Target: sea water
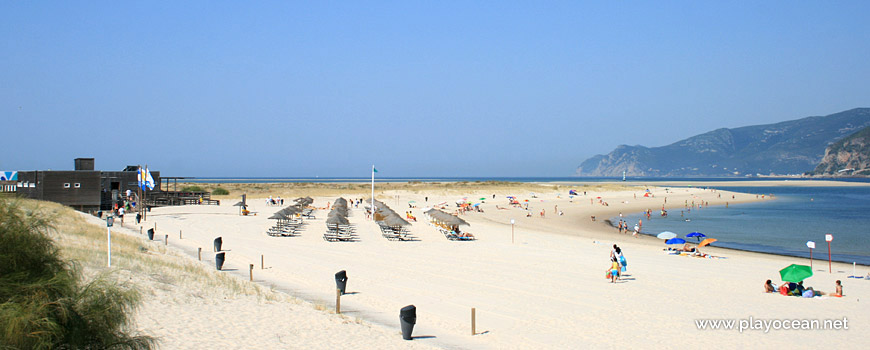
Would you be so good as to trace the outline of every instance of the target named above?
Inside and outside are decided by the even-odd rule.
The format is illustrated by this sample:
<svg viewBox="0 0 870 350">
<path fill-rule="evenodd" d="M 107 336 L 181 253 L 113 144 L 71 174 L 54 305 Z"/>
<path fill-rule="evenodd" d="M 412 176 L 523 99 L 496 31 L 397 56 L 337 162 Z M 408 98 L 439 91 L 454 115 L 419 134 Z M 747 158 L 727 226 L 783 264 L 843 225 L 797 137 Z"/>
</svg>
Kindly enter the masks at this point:
<svg viewBox="0 0 870 350">
<path fill-rule="evenodd" d="M 765 194 L 765 199 L 759 202 L 697 208 L 670 208 L 667 217 L 660 217 L 660 207 L 653 209 L 650 221 L 641 213 L 627 213 L 626 220 L 631 228 L 642 218 L 644 234 L 656 235 L 663 231 L 671 231 L 690 242 L 697 242 L 697 238 L 684 238 L 690 232 L 700 232 L 711 238 L 717 239 L 713 246 L 809 258 L 811 254 L 806 242 L 813 241 L 816 247 L 812 252 L 814 260 L 828 260 L 826 234 L 832 234 L 831 257 L 833 261 L 870 265 L 870 187 L 751 187 L 730 186 L 717 189 L 756 194 Z M 613 223 L 617 222 L 619 218 L 612 218 Z"/>
</svg>

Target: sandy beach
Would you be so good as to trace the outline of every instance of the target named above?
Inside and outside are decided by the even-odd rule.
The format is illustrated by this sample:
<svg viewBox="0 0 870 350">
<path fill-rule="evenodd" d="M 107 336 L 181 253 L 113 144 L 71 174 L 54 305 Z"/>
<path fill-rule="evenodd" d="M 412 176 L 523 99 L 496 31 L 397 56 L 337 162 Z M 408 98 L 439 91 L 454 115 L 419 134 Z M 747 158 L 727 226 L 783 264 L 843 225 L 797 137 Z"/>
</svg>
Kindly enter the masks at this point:
<svg viewBox="0 0 870 350">
<path fill-rule="evenodd" d="M 328 242 L 323 239 L 327 210 L 317 210 L 299 237 L 268 237 L 266 230 L 275 223 L 267 217 L 282 207 L 266 205 L 265 198 L 248 198 L 249 207 L 257 216 L 240 216 L 231 199 L 218 206 L 189 206 L 154 208 L 142 229 L 156 227 L 158 241 L 146 243 L 164 246 L 163 237 L 169 235 L 168 248 L 196 262 L 197 248 L 202 248 L 204 265 L 213 266 L 212 240 L 220 235 L 227 258 L 223 273 L 247 280 L 252 263 L 254 282 L 300 299 L 310 304 L 268 302 L 248 297 L 226 303 L 222 299 L 183 297 L 174 289 L 147 301 L 137 319 L 139 327 L 165 339 L 164 348 L 191 347 L 222 344 L 232 347 L 327 348 L 353 343 L 355 348 L 403 347 L 407 346 L 488 349 L 653 347 L 658 348 L 776 346 L 790 344 L 855 348 L 870 334 L 870 306 L 859 300 L 870 292 L 870 280 L 849 279 L 853 266 L 834 262 L 832 274 L 820 260 L 805 285 L 833 293 L 835 280 L 842 280 L 846 296 L 805 299 L 761 292 L 766 278 L 780 284 L 778 270 L 792 263 L 807 264 L 805 259 L 705 247 L 704 252 L 721 258 L 699 258 L 666 254 L 662 240 L 619 233 L 603 221 L 608 217 L 651 209 L 654 221 L 663 204 L 674 214 L 687 202 L 721 205 L 775 198 L 713 190 L 667 184 L 652 186 L 633 183 L 614 185 L 593 184 L 578 189 L 581 194 L 570 199 L 563 187 L 537 187 L 534 195 L 520 188 L 453 189 L 449 191 L 395 189 L 378 192 L 376 197 L 400 213 L 410 210 L 419 220 L 408 228 L 418 241 L 387 241 L 374 222 L 367 220 L 362 205 L 352 210 L 349 218 L 359 236 L 359 242 Z M 450 241 L 424 220 L 422 208 L 447 201 L 452 212 L 457 198 L 484 199 L 483 213 L 471 212 L 460 216 L 472 225 L 464 228 L 478 239 L 468 242 Z M 698 330 L 697 321 L 723 319 L 747 322 L 751 320 L 847 320 L 848 330 Z M 628 273 L 617 284 L 604 277 L 612 244 L 620 245 L 628 261 Z M 417 323 L 411 343 L 400 339 L 398 309 L 412 304 L 417 307 Z M 348 271 L 348 295 L 341 297 L 342 316 L 312 309 L 334 309 L 335 299 L 334 273 L 342 269 Z M 324 208 L 337 198 L 368 198 L 355 189 L 346 195 L 314 196 L 314 207 Z M 530 217 L 521 209 L 508 206 L 507 195 L 529 200 Z M 121 233 L 139 237 L 139 227 L 129 219 Z M 221 315 L 217 327 L 201 321 L 204 314 Z M 471 335 L 471 309 L 476 308 L 476 334 Z M 293 193 L 275 193 L 285 198 L 285 206 L 292 203 Z M 858 275 L 868 275 L 867 267 L 858 267 Z M 648 187 L 651 197 L 642 196 Z"/>
</svg>

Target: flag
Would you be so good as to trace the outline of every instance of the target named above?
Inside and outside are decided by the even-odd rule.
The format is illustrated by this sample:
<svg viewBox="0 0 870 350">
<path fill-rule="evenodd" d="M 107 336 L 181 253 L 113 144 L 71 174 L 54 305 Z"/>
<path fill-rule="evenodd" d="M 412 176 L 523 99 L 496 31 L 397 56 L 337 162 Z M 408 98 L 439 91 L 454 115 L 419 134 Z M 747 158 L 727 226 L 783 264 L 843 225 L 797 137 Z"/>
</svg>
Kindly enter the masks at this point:
<svg viewBox="0 0 870 350">
<path fill-rule="evenodd" d="M 145 186 L 147 186 L 149 190 L 153 190 L 155 187 L 155 182 L 150 172 L 146 166 L 145 173 L 145 177 L 144 182 Z"/>
<path fill-rule="evenodd" d="M 153 190 L 155 186 L 154 180 L 150 172 L 147 168 L 144 170 L 140 167 L 138 171 L 138 183 L 139 187 L 143 190 Z"/>
<path fill-rule="evenodd" d="M 376 173 L 379 171 L 373 166 L 373 172 Z"/>
<path fill-rule="evenodd" d="M 140 166 L 137 172 L 137 177 L 138 185 L 140 189 L 145 189 L 145 185 L 144 180 L 143 171 L 141 167 L 142 166 Z"/>
</svg>

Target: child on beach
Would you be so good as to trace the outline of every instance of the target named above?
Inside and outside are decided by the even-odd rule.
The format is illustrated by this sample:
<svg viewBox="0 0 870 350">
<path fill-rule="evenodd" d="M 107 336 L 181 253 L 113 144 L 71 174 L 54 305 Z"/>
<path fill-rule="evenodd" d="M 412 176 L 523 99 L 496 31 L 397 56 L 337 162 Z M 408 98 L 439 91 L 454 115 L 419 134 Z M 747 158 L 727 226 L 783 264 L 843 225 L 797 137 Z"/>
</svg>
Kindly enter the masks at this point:
<svg viewBox="0 0 870 350">
<path fill-rule="evenodd" d="M 619 263 L 618 263 L 616 258 L 615 257 L 611 259 L 612 264 L 611 265 L 611 283 L 615 283 L 616 279 L 617 281 L 619 277 Z"/>
</svg>

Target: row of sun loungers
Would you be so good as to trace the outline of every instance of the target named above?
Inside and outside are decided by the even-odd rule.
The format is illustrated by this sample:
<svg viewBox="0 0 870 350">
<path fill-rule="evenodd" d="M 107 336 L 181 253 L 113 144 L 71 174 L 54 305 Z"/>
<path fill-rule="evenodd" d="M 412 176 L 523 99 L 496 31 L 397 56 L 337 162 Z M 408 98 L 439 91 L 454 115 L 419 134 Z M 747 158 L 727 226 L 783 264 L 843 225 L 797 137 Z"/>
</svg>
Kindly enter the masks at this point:
<svg viewBox="0 0 870 350">
<path fill-rule="evenodd" d="M 267 235 L 275 237 L 290 237 L 299 235 L 306 224 L 302 218 L 314 219 L 313 213 L 314 209 L 307 207 L 314 202 L 311 197 L 300 198 L 295 199 L 296 204 L 287 207 L 277 212 L 270 218 L 277 220 L 275 225 L 271 227 L 267 230 Z"/>
<path fill-rule="evenodd" d="M 328 213 L 326 222 L 327 232 L 323 234 L 323 239 L 330 242 L 351 242 L 358 241 L 359 239 L 355 232 L 355 228 L 349 222 L 347 218 L 349 211 L 347 205 L 347 201 L 343 198 L 338 198 L 334 203 L 330 212 Z"/>
<path fill-rule="evenodd" d="M 424 213 L 428 219 L 429 224 L 444 235 L 448 240 L 455 241 L 470 241 L 475 240 L 475 237 L 471 234 L 467 232 L 457 232 L 460 225 L 465 226 L 469 225 L 467 222 L 456 216 L 436 209 L 432 209 Z M 451 228 L 456 226 L 456 229 Z"/>
<path fill-rule="evenodd" d="M 355 228 L 349 224 L 345 225 L 337 225 L 339 224 L 331 225 L 327 224 L 327 232 L 323 236 L 324 240 L 332 242 L 352 242 L 360 240 L 358 236 L 355 232 Z"/>
<path fill-rule="evenodd" d="M 389 240 L 406 241 L 414 241 L 418 240 L 415 236 L 411 235 L 407 229 L 402 226 L 389 226 L 379 223 L 379 226 L 382 232 L 383 237 Z"/>
</svg>

